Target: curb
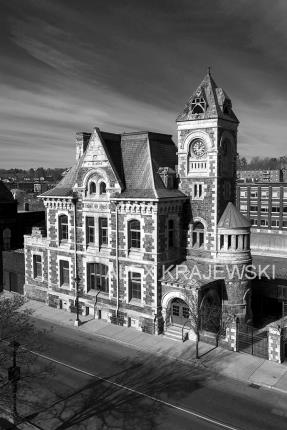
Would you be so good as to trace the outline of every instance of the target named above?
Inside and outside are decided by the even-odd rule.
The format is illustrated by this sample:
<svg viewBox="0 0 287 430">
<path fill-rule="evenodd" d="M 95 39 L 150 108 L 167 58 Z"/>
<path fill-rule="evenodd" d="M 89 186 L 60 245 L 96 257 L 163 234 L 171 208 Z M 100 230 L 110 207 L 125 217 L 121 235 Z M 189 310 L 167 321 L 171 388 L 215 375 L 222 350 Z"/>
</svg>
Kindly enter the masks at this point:
<svg viewBox="0 0 287 430">
<path fill-rule="evenodd" d="M 268 389 L 279 392 L 282 394 L 287 394 L 287 388 L 286 390 L 278 388 L 273 385 L 261 383 L 257 383 L 249 380 L 250 376 L 246 379 L 234 377 L 225 375 L 223 371 L 211 369 L 211 368 L 203 362 L 195 360 L 197 359 L 190 360 L 182 359 L 182 358 L 149 349 L 128 342 L 95 332 L 90 333 L 84 331 L 79 328 L 72 326 L 66 322 L 60 321 L 55 321 L 45 317 L 41 316 L 34 316 L 33 318 L 47 321 L 53 324 L 58 325 L 72 329 L 77 329 L 89 335 L 120 344 L 132 349 L 152 354 L 156 356 L 163 356 L 167 359 L 179 362 L 186 365 L 192 365 L 196 367 L 204 369 L 215 375 L 222 375 L 223 377 L 249 385 L 253 383 L 260 388 Z M 251 373 L 253 374 L 256 370 Z"/>
</svg>

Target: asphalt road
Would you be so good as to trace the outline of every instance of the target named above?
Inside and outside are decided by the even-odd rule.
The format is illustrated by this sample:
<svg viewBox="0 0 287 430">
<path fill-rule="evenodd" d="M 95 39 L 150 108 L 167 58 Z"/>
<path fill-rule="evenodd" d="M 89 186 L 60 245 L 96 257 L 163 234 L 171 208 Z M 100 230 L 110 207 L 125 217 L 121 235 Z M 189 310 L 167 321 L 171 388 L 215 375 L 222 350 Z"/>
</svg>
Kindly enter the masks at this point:
<svg viewBox="0 0 287 430">
<path fill-rule="evenodd" d="M 26 415 L 37 410 L 37 414 L 30 414 L 30 420 L 42 429 L 47 430 L 75 429 L 82 430 L 108 429 L 139 430 L 159 429 L 202 430 L 225 429 L 255 430 L 287 429 L 287 396 L 274 391 L 255 387 L 214 374 L 201 366 L 187 365 L 150 354 L 70 328 L 54 325 L 53 331 L 46 338 L 46 350 L 42 353 L 54 361 L 53 372 L 36 382 L 30 381 L 30 393 L 25 395 L 30 404 L 24 408 Z M 38 319 L 36 323 L 39 328 L 49 328 L 52 324 Z M 48 361 L 42 357 L 36 367 L 40 370 Z"/>
</svg>

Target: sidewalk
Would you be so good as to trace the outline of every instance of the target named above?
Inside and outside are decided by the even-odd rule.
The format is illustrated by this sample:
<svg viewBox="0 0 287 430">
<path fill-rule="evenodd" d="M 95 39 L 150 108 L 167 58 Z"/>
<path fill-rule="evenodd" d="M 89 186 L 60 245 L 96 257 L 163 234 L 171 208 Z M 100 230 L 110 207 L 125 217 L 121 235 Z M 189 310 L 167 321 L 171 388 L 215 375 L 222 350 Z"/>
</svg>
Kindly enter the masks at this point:
<svg viewBox="0 0 287 430">
<path fill-rule="evenodd" d="M 80 318 L 83 323 L 80 327 L 74 327 L 75 314 L 70 313 L 66 311 L 52 308 L 40 302 L 29 300 L 26 306 L 34 311 L 33 316 L 40 319 L 47 320 L 53 323 L 71 327 L 71 329 L 85 332 L 95 336 L 105 338 L 125 345 L 143 351 L 161 355 L 187 363 L 195 363 L 195 343 L 191 341 L 187 341 L 183 343 L 167 339 L 163 336 L 153 336 L 136 330 L 132 328 L 122 327 L 100 320 L 94 319 L 90 316 Z M 249 383 L 287 393 L 287 368 L 286 364 L 279 364 L 256 357 L 248 354 L 232 352 L 219 347 L 215 348 L 211 345 L 200 342 L 199 347 L 200 358 L 199 362 L 208 369 L 228 377 Z"/>
</svg>

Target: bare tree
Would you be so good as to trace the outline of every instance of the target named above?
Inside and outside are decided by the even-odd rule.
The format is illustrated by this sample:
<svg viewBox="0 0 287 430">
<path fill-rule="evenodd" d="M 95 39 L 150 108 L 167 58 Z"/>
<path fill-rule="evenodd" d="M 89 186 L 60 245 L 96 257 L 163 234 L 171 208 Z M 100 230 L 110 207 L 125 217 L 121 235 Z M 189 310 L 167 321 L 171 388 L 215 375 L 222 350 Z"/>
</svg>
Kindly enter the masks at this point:
<svg viewBox="0 0 287 430">
<path fill-rule="evenodd" d="M 18 405 L 25 405 L 25 409 L 31 407 L 30 402 L 32 397 L 25 394 L 30 385 L 30 380 L 36 380 L 38 384 L 41 384 L 41 379 L 53 370 L 51 365 L 38 367 L 37 364 L 38 356 L 33 351 L 42 352 L 45 348 L 45 331 L 41 331 L 36 329 L 31 318 L 33 311 L 27 308 L 22 308 L 26 301 L 24 297 L 17 294 L 0 296 L 0 406 L 4 409 L 10 412 L 15 421 L 19 421 Z"/>
<path fill-rule="evenodd" d="M 205 330 L 215 334 L 216 346 L 218 346 L 219 337 L 221 333 L 222 321 L 222 312 L 220 300 L 216 300 L 209 294 L 204 295 L 199 286 L 195 286 L 194 288 L 184 288 L 185 301 L 189 309 L 189 317 L 185 324 L 185 333 L 187 336 L 187 327 L 193 331 L 195 338 L 195 358 L 199 359 L 199 343 L 201 330 Z"/>
</svg>

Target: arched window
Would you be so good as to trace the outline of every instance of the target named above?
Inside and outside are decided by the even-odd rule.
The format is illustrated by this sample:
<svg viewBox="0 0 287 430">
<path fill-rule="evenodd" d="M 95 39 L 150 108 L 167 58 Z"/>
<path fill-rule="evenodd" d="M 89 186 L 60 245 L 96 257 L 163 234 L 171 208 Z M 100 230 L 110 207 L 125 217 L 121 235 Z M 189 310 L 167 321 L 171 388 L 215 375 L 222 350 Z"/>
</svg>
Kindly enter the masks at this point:
<svg viewBox="0 0 287 430">
<path fill-rule="evenodd" d="M 89 189 L 89 193 L 91 194 L 95 194 L 96 192 L 96 186 L 95 182 L 90 182 Z"/>
<path fill-rule="evenodd" d="M 103 182 L 101 182 L 100 185 L 100 194 L 105 194 L 106 192 L 106 184 Z"/>
<path fill-rule="evenodd" d="M 137 249 L 141 248 L 141 236 L 140 225 L 140 221 L 136 220 L 130 220 L 128 224 L 128 245 L 129 249 L 133 248 L 137 248 Z"/>
<path fill-rule="evenodd" d="M 193 227 L 192 240 L 192 246 L 195 247 L 202 247 L 204 246 L 204 242 L 205 232 L 203 224 L 200 222 L 196 222 Z"/>
<path fill-rule="evenodd" d="M 107 293 L 109 292 L 109 283 L 108 266 L 100 263 L 88 263 L 87 266 L 87 285 L 88 291 L 93 290 L 98 290 Z"/>
<path fill-rule="evenodd" d="M 206 108 L 206 104 L 204 98 L 202 97 L 197 97 L 193 99 L 191 106 L 192 110 L 192 114 L 199 114 L 204 113 Z"/>
<path fill-rule="evenodd" d="M 60 215 L 59 218 L 59 241 L 67 241 L 68 239 L 68 216 L 66 215 Z"/>
<path fill-rule="evenodd" d="M 3 250 L 10 250 L 11 246 L 11 230 L 9 228 L 5 228 L 3 232 Z"/>
</svg>

